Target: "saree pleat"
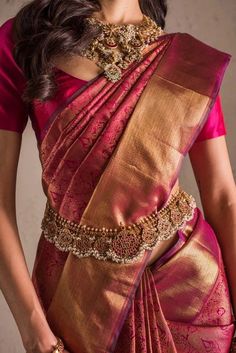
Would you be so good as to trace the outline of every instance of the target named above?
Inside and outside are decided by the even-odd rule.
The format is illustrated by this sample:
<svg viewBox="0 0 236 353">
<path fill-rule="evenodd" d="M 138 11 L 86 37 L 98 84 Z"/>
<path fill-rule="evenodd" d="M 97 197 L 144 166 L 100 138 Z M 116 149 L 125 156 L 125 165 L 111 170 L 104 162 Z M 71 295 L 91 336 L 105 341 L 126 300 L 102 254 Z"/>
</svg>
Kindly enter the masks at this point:
<svg viewBox="0 0 236 353">
<path fill-rule="evenodd" d="M 154 353 L 158 352 L 161 348 L 160 343 L 160 337 L 159 337 L 162 333 L 163 331 L 162 326 L 161 328 L 163 319 L 160 311 L 158 312 L 155 311 L 156 306 L 155 308 L 154 300 L 152 284 L 149 279 L 147 271 L 145 271 L 144 276 L 144 293 L 143 297 L 144 303 L 146 327 L 146 340 L 148 343 L 149 347 L 147 351 Z"/>
<path fill-rule="evenodd" d="M 144 272 L 144 278 L 143 285 L 144 283 L 143 290 L 143 307 L 145 315 L 144 316 L 144 326 L 146 339 L 145 339 L 147 346 L 147 350 L 153 353 L 152 347 L 152 343 L 151 336 L 152 336 L 151 329 L 151 325 L 153 321 L 153 318 L 150 311 L 147 309 L 151 308 L 152 311 L 153 309 L 153 303 L 150 301 L 149 300 L 148 295 L 147 295 L 149 291 L 149 284 L 147 281 L 146 275 Z"/>
<path fill-rule="evenodd" d="M 137 350 L 141 349 L 141 347 L 143 347 L 142 349 L 147 350 L 147 345 L 148 343 L 146 339 L 145 330 L 145 312 L 143 303 L 144 291 L 144 284 L 142 280 L 136 294 L 136 295 L 139 306 L 134 308 L 134 312 L 133 313 L 134 317 L 133 321 L 135 322 L 135 332 L 137 328 L 138 335 L 135 338 L 135 346 Z"/>
<path fill-rule="evenodd" d="M 177 352 L 174 345 L 170 329 L 162 311 L 153 276 L 150 270 L 145 270 L 140 284 L 137 290 L 134 302 L 129 313 L 128 321 L 126 318 L 123 330 L 118 340 L 115 351 L 120 353 L 124 351 L 128 353 L 148 353 Z M 127 345 L 128 341 L 130 345 Z"/>
<path fill-rule="evenodd" d="M 155 286 L 155 282 L 151 271 L 147 269 L 146 275 L 148 287 L 147 296 L 147 301 L 151 303 L 148 308 L 149 312 L 154 313 L 153 320 L 150 324 L 153 328 L 151 334 L 150 340 L 152 343 L 153 351 L 156 353 L 161 352 L 165 352 L 166 349 L 168 353 L 171 352 L 175 353 L 176 351 L 174 344 L 171 338 L 171 334 L 170 329 L 164 315 L 157 291 Z M 157 336 L 157 347 L 155 341 L 155 336 Z"/>
</svg>

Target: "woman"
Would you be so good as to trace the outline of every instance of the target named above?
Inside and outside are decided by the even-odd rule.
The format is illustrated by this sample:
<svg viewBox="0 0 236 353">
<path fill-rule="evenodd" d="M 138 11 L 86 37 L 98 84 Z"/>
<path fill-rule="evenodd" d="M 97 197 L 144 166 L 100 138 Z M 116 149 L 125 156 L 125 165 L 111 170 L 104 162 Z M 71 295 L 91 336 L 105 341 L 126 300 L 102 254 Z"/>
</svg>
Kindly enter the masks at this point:
<svg viewBox="0 0 236 353">
<path fill-rule="evenodd" d="M 164 1 L 118 1 L 38 0 L 29 3 L 15 17 L 5 22 L 1 28 L 0 145 L 1 154 L 0 175 L 0 222 L 1 260 L 0 285 L 18 326 L 26 352 L 115 353 L 180 352 L 228 352 L 233 341 L 236 304 L 235 255 L 236 191 L 224 137 L 226 133 L 219 93 L 220 85 L 231 56 L 205 44 L 185 33 L 164 33 L 166 6 Z M 47 199 L 32 277 L 28 274 L 17 230 L 14 200 L 16 172 L 22 134 L 29 114 L 36 135 L 42 169 L 42 185 Z M 205 217 L 196 205 L 194 198 L 180 187 L 178 178 L 182 160 L 189 153 L 201 196 Z"/>
</svg>

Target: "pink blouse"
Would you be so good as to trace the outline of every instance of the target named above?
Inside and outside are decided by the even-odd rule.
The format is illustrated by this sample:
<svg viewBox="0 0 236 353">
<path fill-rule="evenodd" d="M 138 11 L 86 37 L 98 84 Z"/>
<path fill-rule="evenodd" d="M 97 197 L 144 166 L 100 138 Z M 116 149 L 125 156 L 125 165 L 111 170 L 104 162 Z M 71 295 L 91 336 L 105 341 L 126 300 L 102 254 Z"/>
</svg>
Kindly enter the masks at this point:
<svg viewBox="0 0 236 353">
<path fill-rule="evenodd" d="M 23 132 L 26 126 L 29 117 L 37 138 L 39 138 L 40 133 L 50 117 L 58 107 L 58 102 L 64 102 L 77 90 L 88 81 L 82 80 L 72 76 L 58 69 L 55 70 L 56 78 L 58 89 L 54 97 L 46 102 L 31 105 L 27 105 L 21 98 L 26 82 L 25 78 L 21 70 L 15 61 L 12 54 L 13 42 L 11 35 L 12 26 L 14 18 L 9 18 L 0 28 L 0 129 L 15 131 L 19 133 Z M 201 141 L 226 134 L 226 130 L 220 95 L 219 94 L 212 108 L 202 129 L 194 142 Z"/>
</svg>

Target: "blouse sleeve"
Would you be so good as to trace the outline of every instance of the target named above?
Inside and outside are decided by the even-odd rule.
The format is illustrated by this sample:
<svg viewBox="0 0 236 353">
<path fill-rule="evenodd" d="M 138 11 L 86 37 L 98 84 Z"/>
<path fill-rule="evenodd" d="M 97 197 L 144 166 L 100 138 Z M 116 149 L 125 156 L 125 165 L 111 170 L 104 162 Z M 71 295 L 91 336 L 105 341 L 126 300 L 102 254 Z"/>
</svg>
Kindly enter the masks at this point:
<svg viewBox="0 0 236 353">
<path fill-rule="evenodd" d="M 220 95 L 218 95 L 212 108 L 202 129 L 201 130 L 194 143 L 201 141 L 224 135 L 226 135 L 226 129 L 223 111 L 222 108 L 221 99 Z"/>
<path fill-rule="evenodd" d="M 12 51 L 14 46 L 11 34 L 12 33 L 13 17 L 4 23 L 0 28 L 0 129 L 14 131 L 21 133 L 24 131 L 28 120 L 28 108 L 26 103 L 21 98 L 25 84 L 25 77 L 14 59 Z"/>
</svg>

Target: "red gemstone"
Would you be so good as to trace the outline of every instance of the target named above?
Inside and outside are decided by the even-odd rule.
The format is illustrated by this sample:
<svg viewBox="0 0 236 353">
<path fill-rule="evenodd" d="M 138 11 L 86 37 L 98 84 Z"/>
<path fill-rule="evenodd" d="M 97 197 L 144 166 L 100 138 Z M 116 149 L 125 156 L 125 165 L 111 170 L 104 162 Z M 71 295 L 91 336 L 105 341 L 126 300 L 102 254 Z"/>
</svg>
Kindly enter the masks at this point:
<svg viewBox="0 0 236 353">
<path fill-rule="evenodd" d="M 105 39 L 105 42 L 106 46 L 114 48 L 117 47 L 117 43 L 113 42 L 109 42 L 109 39 Z"/>
</svg>

